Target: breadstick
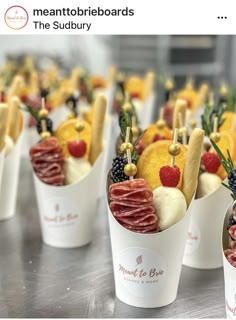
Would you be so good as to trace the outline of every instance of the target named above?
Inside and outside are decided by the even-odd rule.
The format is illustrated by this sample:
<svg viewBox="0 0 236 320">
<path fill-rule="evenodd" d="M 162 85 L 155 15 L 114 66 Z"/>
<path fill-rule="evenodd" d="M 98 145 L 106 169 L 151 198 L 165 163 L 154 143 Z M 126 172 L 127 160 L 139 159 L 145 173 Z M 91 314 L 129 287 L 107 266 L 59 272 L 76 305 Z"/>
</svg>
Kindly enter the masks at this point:
<svg viewBox="0 0 236 320">
<path fill-rule="evenodd" d="M 11 98 L 11 97 L 15 96 L 19 96 L 20 92 L 23 87 L 24 83 L 23 77 L 19 75 L 16 75 L 14 78 L 12 83 L 11 84 L 9 91 L 7 95 L 7 101 L 8 103 Z"/>
<path fill-rule="evenodd" d="M 187 204 L 188 207 L 189 205 L 196 189 L 198 179 L 200 163 L 201 159 L 201 152 L 203 143 L 204 135 L 204 130 L 197 128 L 195 128 L 192 132 L 191 136 L 190 137 L 188 149 L 187 154 L 186 161 L 183 173 L 183 178 L 182 191 L 185 196 Z"/>
<path fill-rule="evenodd" d="M 101 152 L 103 148 L 103 129 L 106 110 L 106 100 L 105 96 L 101 95 L 99 95 L 96 99 L 94 106 L 94 114 L 92 122 L 91 142 L 91 146 L 89 158 L 92 165 L 94 163 Z"/>
<path fill-rule="evenodd" d="M 8 106 L 9 109 L 8 113 L 7 126 L 7 135 L 11 137 L 15 143 L 17 139 L 19 134 L 20 114 L 20 100 L 17 96 L 13 96 L 10 100 Z"/>
<path fill-rule="evenodd" d="M 186 116 L 187 102 L 185 100 L 181 99 L 177 99 L 174 107 L 173 122 L 173 131 L 176 128 L 180 128 L 179 117 L 179 113 L 181 114 L 181 118 L 183 122 L 183 125 L 185 125 L 186 120 Z"/>
<path fill-rule="evenodd" d="M 1 103 L 0 106 L 0 152 L 1 152 L 5 145 L 5 139 L 7 124 L 8 109 L 7 104 L 3 103 Z"/>
</svg>

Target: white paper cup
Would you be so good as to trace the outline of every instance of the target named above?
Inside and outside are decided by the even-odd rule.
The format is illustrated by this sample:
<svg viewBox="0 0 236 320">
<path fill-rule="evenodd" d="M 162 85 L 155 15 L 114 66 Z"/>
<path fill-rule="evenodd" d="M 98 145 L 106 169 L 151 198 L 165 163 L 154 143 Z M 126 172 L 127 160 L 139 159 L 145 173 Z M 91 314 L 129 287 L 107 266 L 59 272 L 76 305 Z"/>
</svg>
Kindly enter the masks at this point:
<svg viewBox="0 0 236 320">
<path fill-rule="evenodd" d="M 11 153 L 6 156 L 4 162 L 2 176 L 1 188 L 0 197 L 0 220 L 8 219 L 14 216 L 15 212 L 16 203 L 17 197 L 17 192 L 19 176 L 20 159 L 21 155 L 21 149 L 22 135 L 20 135 Z"/>
<path fill-rule="evenodd" d="M 224 250 L 229 248 L 229 237 L 227 229 L 227 225 L 229 217 L 233 210 L 228 210 L 226 215 L 225 217 L 223 231 L 223 246 L 222 250 L 223 260 L 224 278 L 225 286 L 225 300 L 226 314 L 228 319 L 236 319 L 236 268 L 231 265 L 226 258 L 223 251 Z M 232 209 L 232 205 L 231 208 Z"/>
<path fill-rule="evenodd" d="M 128 305 L 145 308 L 152 308 L 165 306 L 171 303 L 176 299 L 184 251 L 185 244 L 190 217 L 189 210 L 183 219 L 169 229 L 158 233 L 150 234 L 142 234 L 133 232 L 126 229 L 118 223 L 108 207 L 109 222 L 113 261 L 116 293 L 117 298 Z"/>
<path fill-rule="evenodd" d="M 190 267 L 201 269 L 213 269 L 222 267 L 223 265 L 221 250 L 221 241 L 222 227 L 225 213 L 231 202 L 231 197 L 229 192 L 222 184 L 216 191 L 207 196 L 198 199 L 194 199 L 191 208 L 191 213 L 192 213 L 184 255 L 183 264 Z"/>
<path fill-rule="evenodd" d="M 104 154 L 102 153 L 94 164 L 90 173 L 78 183 L 60 187 L 48 185 L 44 183 L 34 174 L 34 179 L 41 226 L 43 242 L 53 247 L 68 248 L 79 247 L 88 244 L 93 239 L 93 226 L 95 217 L 97 200 L 98 200 L 98 193 L 100 174 Z"/>
</svg>

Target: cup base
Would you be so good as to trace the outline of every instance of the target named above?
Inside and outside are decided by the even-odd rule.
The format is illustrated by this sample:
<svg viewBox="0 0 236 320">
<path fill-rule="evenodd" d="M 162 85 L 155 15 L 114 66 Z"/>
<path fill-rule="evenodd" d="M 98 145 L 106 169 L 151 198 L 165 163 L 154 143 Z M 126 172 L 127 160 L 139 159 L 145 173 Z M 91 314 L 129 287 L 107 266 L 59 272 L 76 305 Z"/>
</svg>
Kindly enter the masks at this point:
<svg viewBox="0 0 236 320">
<path fill-rule="evenodd" d="M 167 303 L 163 304 L 153 303 L 148 303 L 146 300 L 145 303 L 141 302 L 135 302 L 130 300 L 130 301 L 120 298 L 118 294 L 116 292 L 116 296 L 118 300 L 125 304 L 133 307 L 140 308 L 150 309 L 163 307 L 167 306 L 171 304 L 176 300 L 177 296 L 176 294 L 175 297 L 171 299 Z"/>
<path fill-rule="evenodd" d="M 188 267 L 192 269 L 207 270 L 212 270 L 219 269 L 223 267 L 223 264 L 210 266 L 203 266 L 195 265 L 187 264 L 183 263 L 183 266 Z"/>
<path fill-rule="evenodd" d="M 60 249 L 60 248 L 63 249 L 72 249 L 82 247 L 89 245 L 92 241 L 92 240 L 87 241 L 83 243 L 78 243 L 68 244 L 64 243 L 66 244 L 60 243 L 61 244 L 52 241 L 48 241 L 44 239 L 42 239 L 44 244 L 48 246 Z"/>
<path fill-rule="evenodd" d="M 12 219 L 14 216 L 15 218 L 15 212 L 5 215 L 0 215 L 0 221 L 4 221 Z"/>
</svg>

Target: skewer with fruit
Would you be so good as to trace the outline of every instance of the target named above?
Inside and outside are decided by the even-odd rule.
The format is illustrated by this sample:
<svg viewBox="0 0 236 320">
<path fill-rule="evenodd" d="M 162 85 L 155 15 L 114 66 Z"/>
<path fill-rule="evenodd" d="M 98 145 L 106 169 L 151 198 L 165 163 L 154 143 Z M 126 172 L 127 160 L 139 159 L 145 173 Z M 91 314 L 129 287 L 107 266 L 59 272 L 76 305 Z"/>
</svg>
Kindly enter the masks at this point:
<svg viewBox="0 0 236 320">
<path fill-rule="evenodd" d="M 49 122 L 48 112 L 45 108 L 44 101 L 42 101 L 42 107 L 39 113 L 38 125 L 38 129 L 41 139 L 37 144 L 30 149 L 30 155 L 33 168 L 36 174 L 40 180 L 47 184 L 59 186 L 76 183 L 80 181 L 89 174 L 93 165 L 103 149 L 102 135 L 106 106 L 106 101 L 103 96 L 99 96 L 95 103 L 95 110 L 92 125 L 80 118 L 74 118 L 66 120 L 58 127 L 56 131 L 52 131 L 52 121 Z M 48 127 L 48 122 L 51 125 Z"/>
</svg>

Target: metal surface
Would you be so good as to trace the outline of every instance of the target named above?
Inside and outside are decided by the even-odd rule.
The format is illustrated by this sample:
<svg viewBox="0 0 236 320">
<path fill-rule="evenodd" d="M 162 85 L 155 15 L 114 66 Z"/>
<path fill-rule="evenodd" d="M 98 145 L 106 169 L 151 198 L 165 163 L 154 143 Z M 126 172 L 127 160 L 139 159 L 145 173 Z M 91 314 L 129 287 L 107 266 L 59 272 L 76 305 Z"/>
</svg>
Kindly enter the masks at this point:
<svg viewBox="0 0 236 320">
<path fill-rule="evenodd" d="M 195 270 L 183 266 L 177 299 L 173 304 L 159 309 L 143 309 L 131 307 L 120 302 L 115 296 L 108 224 L 105 199 L 101 199 L 95 223 L 94 240 L 90 245 L 77 249 L 57 249 L 44 245 L 41 241 L 40 228 L 37 211 L 32 175 L 28 160 L 22 160 L 16 218 L 0 223 L 0 317 L 22 318 L 20 317 L 41 318 L 49 317 L 66 318 L 167 318 L 225 318 L 223 283 L 223 274 L 222 269 L 205 271 Z"/>
</svg>

